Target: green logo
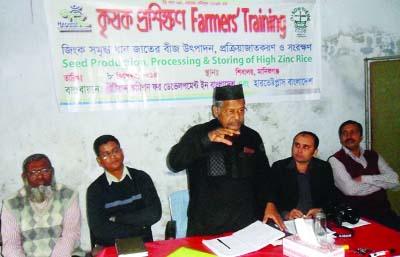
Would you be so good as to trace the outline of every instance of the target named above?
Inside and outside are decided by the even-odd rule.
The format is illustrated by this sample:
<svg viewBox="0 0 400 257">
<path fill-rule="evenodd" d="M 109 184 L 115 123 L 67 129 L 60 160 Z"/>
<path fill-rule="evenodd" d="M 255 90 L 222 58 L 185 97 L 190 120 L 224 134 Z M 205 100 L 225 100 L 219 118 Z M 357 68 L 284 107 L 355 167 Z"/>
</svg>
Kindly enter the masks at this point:
<svg viewBox="0 0 400 257">
<path fill-rule="evenodd" d="M 307 29 L 308 26 L 307 23 L 310 22 L 310 14 L 308 10 L 303 7 L 298 7 L 294 9 L 293 8 L 290 19 L 293 23 L 294 22 L 295 31 L 298 37 L 306 37 Z"/>
</svg>

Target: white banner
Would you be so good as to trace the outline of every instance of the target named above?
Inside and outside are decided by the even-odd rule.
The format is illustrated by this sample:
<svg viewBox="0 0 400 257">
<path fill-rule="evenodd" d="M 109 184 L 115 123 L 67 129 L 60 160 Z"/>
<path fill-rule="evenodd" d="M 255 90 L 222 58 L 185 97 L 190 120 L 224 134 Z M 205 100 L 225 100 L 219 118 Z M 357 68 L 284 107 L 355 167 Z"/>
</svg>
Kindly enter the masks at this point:
<svg viewBox="0 0 400 257">
<path fill-rule="evenodd" d="M 243 84 L 247 103 L 287 100 L 299 100 L 318 99 L 320 94 L 320 46 L 319 7 L 315 1 L 234 1 L 167 1 L 121 0 L 117 1 L 45 0 L 54 71 L 54 79 L 60 111 L 119 109 L 157 105 L 168 106 L 205 104 L 210 106 L 213 88 L 226 85 Z"/>
</svg>

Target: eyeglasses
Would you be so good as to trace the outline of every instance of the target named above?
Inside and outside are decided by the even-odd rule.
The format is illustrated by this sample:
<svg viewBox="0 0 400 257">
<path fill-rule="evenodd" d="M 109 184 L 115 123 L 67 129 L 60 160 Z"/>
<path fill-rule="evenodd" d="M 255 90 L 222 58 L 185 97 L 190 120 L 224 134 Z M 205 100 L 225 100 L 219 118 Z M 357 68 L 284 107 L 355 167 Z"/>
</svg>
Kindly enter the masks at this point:
<svg viewBox="0 0 400 257">
<path fill-rule="evenodd" d="M 109 159 L 113 156 L 115 156 L 119 154 L 120 154 L 122 149 L 118 147 L 111 149 L 111 152 L 106 152 L 102 153 L 99 155 L 101 159 L 105 160 Z"/>
<path fill-rule="evenodd" d="M 27 175 L 31 177 L 35 177 L 39 175 L 39 174 L 46 175 L 50 174 L 53 170 L 53 168 L 42 168 L 44 169 L 36 170 L 29 171 L 28 170 Z"/>
</svg>

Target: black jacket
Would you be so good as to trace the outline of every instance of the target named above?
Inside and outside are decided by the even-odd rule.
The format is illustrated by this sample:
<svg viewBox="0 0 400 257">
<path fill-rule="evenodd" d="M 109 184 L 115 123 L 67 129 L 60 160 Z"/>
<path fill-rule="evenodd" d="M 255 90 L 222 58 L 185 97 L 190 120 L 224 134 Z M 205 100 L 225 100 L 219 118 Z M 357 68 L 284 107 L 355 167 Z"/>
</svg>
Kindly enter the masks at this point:
<svg viewBox="0 0 400 257">
<path fill-rule="evenodd" d="M 269 201 L 274 202 L 279 212 L 289 211 L 296 207 L 299 199 L 299 193 L 297 176 L 298 172 L 295 167 L 294 159 L 291 157 L 274 162 L 271 169 L 271 177 L 269 181 Z M 310 178 L 310 182 L 312 202 L 312 208 L 321 208 L 325 209 L 331 206 L 335 202 L 333 173 L 329 163 L 319 159 L 313 158 L 310 163 L 308 170 Z"/>
<path fill-rule="evenodd" d="M 194 126 L 187 131 L 176 145 L 172 147 L 167 159 L 170 169 L 176 172 L 186 169 L 188 177 L 188 185 L 190 197 L 188 211 L 188 236 L 214 234 L 238 230 L 260 218 L 261 214 L 265 207 L 266 201 L 262 190 L 266 187 L 265 180 L 270 168 L 261 137 L 257 132 L 243 125 L 240 136 L 234 139 L 234 146 L 211 142 L 208 138 L 208 132 L 221 127 L 219 121 L 215 119 L 206 123 Z M 217 154 L 223 156 L 224 174 L 216 172 L 211 160 Z"/>
</svg>

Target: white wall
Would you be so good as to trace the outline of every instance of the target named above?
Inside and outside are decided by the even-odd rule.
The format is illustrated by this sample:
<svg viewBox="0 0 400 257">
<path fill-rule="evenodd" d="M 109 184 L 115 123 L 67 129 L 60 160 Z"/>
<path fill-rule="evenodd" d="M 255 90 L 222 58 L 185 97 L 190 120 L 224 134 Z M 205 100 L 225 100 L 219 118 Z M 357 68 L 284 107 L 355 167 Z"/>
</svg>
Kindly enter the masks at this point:
<svg viewBox="0 0 400 257">
<path fill-rule="evenodd" d="M 24 158 L 32 153 L 41 152 L 46 153 L 51 159 L 56 170 L 57 180 L 79 190 L 83 218 L 82 239 L 84 248 L 89 249 L 88 229 L 85 214 L 85 190 L 89 183 L 102 173 L 96 162 L 92 147 L 93 140 L 99 135 L 109 133 L 119 138 L 125 153 L 126 161 L 134 167 L 147 171 L 153 178 L 163 205 L 163 219 L 152 228 L 156 239 L 162 239 L 166 222 L 169 218 L 169 209 L 166 196 L 172 191 L 186 187 L 186 173 L 174 174 L 166 169 L 165 158 L 170 148 L 190 126 L 207 121 L 211 118 L 210 107 L 179 108 L 79 113 L 60 113 L 57 108 L 51 72 L 49 44 L 42 0 L 22 0 L 12 1 L 0 0 L 0 55 L 1 59 L 0 78 L 1 89 L 0 98 L 0 127 L 1 131 L 0 158 L 1 167 L 0 198 L 4 198 L 21 187 L 21 165 Z M 400 2 L 396 0 L 321 0 L 322 59 L 322 95 L 319 101 L 307 101 L 252 104 L 248 106 L 249 111 L 246 115 L 246 123 L 261 134 L 271 162 L 289 156 L 292 137 L 300 130 L 310 130 L 316 132 L 321 141 L 320 158 L 325 159 L 340 147 L 337 134 L 338 125 L 344 120 L 353 119 L 364 123 L 364 79 L 363 58 L 400 54 Z"/>
</svg>

